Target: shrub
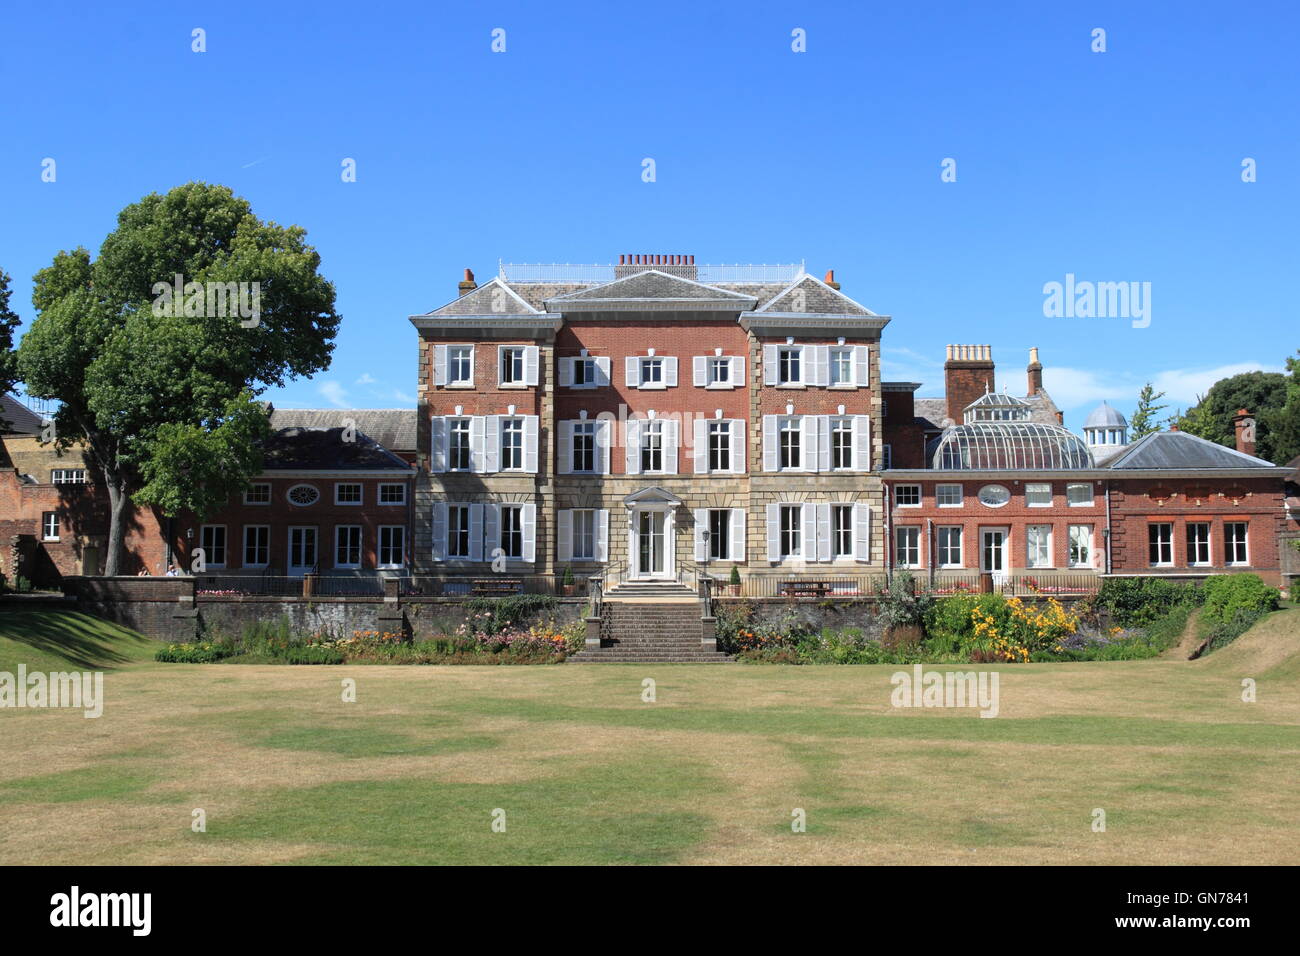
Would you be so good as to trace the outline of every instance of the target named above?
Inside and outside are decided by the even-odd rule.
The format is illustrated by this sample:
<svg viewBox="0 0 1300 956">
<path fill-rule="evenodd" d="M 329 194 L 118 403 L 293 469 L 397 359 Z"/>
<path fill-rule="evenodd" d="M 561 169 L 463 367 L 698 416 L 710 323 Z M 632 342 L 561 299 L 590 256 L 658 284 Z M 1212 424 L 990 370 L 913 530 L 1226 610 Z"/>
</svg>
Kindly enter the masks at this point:
<svg viewBox="0 0 1300 956">
<path fill-rule="evenodd" d="M 158 650 L 155 655 L 155 661 L 174 663 L 192 663 L 196 664 L 211 663 L 232 655 L 232 650 L 228 645 L 213 642 L 170 644 Z"/>
<path fill-rule="evenodd" d="M 733 587 L 738 587 L 741 583 L 741 578 L 737 566 L 733 564 L 730 573 L 728 580 L 729 585 Z"/>
<path fill-rule="evenodd" d="M 913 627 L 922 628 L 936 600 L 933 595 L 926 592 L 917 593 L 916 581 L 909 571 L 900 571 L 895 573 L 892 579 L 880 598 L 878 610 L 882 622 L 887 630 Z"/>
<path fill-rule="evenodd" d="M 556 603 L 553 596 L 534 594 L 518 594 L 499 597 L 481 597 L 468 599 L 464 605 L 470 616 L 469 623 L 473 632 L 481 631 L 492 634 L 519 627 L 525 619 L 554 608 Z"/>
<path fill-rule="evenodd" d="M 1278 590 L 1265 584 L 1257 574 L 1243 574 L 1218 575 L 1208 578 L 1203 586 L 1204 600 L 1202 617 L 1210 626 L 1215 627 L 1233 621 L 1240 612 L 1254 613 L 1256 619 L 1264 613 L 1276 609 L 1279 596 Z"/>
<path fill-rule="evenodd" d="M 1198 605 L 1204 596 L 1196 584 L 1173 581 L 1158 577 L 1136 577 L 1131 578 L 1109 578 L 1104 580 L 1097 596 L 1097 604 L 1106 609 L 1114 623 L 1122 627 L 1146 627 L 1167 616 L 1174 607 L 1184 604 Z"/>
</svg>

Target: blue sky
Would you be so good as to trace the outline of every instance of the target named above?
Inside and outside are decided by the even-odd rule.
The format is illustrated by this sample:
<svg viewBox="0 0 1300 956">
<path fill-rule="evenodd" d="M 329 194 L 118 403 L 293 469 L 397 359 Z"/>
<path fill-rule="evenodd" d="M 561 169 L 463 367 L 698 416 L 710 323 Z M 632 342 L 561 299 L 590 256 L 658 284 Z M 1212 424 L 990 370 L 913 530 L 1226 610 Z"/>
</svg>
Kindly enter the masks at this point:
<svg viewBox="0 0 1300 956">
<path fill-rule="evenodd" d="M 940 394 L 946 343 L 992 343 L 1001 383 L 1022 392 L 1028 346 L 1040 346 L 1047 384 L 1074 428 L 1101 397 L 1129 411 L 1144 380 L 1155 380 L 1178 406 L 1226 373 L 1280 366 L 1299 343 L 1290 319 L 1297 252 L 1297 8 L 1291 3 L 682 3 L 170 3 L 26 5 L 8 11 L 1 42 L 0 267 L 14 275 L 18 312 L 30 321 L 30 277 L 61 248 L 98 247 L 122 205 L 193 179 L 230 185 L 262 218 L 305 226 L 336 289 L 343 322 L 331 370 L 268 395 L 280 406 L 399 407 L 415 403 L 416 337 L 406 317 L 450 301 L 465 266 L 483 280 L 506 262 L 611 262 L 624 252 L 689 252 L 701 262 L 800 262 L 818 277 L 832 267 L 847 294 L 894 320 L 885 331 L 884 377 L 925 382 L 922 394 Z M 1140 329 L 1124 318 L 1044 318 L 1042 287 L 1071 273 L 1080 280 L 1151 282 L 1151 325 Z M 206 29 L 208 52 L 190 52 L 193 28 Z M 342 159 L 357 160 L 357 182 L 341 182 Z M 43 158 L 57 160 L 57 182 L 41 182 Z M 491 52 L 492 29 L 506 30 L 506 53 Z M 806 30 L 807 53 L 791 52 L 793 29 Z M 1258 181 L 1242 183 L 1243 158 L 1256 160 Z M 943 159 L 956 160 L 957 182 L 941 182 Z M 657 182 L 641 181 L 644 157 L 656 160 Z M 1092 53 L 1092 30 L 1105 29 L 1107 52 Z"/>
</svg>

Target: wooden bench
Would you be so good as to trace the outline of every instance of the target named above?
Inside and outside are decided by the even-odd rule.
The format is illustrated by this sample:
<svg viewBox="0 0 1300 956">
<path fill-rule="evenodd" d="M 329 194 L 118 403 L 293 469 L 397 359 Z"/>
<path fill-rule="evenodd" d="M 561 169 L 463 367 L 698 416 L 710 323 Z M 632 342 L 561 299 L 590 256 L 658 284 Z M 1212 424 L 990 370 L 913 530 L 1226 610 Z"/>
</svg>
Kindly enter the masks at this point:
<svg viewBox="0 0 1300 956">
<path fill-rule="evenodd" d="M 522 593 L 523 588 L 521 579 L 512 579 L 495 578 L 491 579 L 480 579 L 472 581 L 471 594 L 478 596 L 496 596 Z"/>
<path fill-rule="evenodd" d="M 826 581 L 784 581 L 779 584 L 779 596 L 810 597 L 824 597 L 830 594 L 833 588 L 833 583 Z"/>
</svg>

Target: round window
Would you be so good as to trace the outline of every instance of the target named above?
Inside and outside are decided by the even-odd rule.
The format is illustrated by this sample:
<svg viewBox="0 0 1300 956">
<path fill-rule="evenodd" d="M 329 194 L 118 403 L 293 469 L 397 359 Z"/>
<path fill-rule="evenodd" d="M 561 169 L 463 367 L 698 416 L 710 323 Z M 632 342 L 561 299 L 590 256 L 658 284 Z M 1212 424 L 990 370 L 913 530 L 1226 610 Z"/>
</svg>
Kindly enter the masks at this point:
<svg viewBox="0 0 1300 956">
<path fill-rule="evenodd" d="M 300 484 L 290 488 L 287 493 L 288 500 L 296 506 L 308 506 L 316 503 L 320 495 L 318 489 L 308 484 Z"/>
<path fill-rule="evenodd" d="M 978 494 L 980 502 L 986 506 L 995 508 L 1003 506 L 1009 502 L 1011 496 L 1009 490 L 1004 486 L 996 484 L 982 486 Z"/>
</svg>

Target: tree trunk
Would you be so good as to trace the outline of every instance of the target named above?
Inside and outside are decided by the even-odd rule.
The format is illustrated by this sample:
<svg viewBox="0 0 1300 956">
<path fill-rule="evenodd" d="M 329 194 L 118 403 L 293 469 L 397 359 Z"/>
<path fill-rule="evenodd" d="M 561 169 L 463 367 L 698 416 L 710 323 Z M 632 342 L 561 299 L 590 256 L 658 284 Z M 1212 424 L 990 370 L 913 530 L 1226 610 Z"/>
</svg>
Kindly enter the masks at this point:
<svg viewBox="0 0 1300 956">
<path fill-rule="evenodd" d="M 110 522 L 104 573 L 109 576 L 121 574 L 121 560 L 124 548 L 125 512 L 129 497 L 119 476 L 110 474 L 106 468 L 105 475 L 110 507 Z"/>
</svg>

